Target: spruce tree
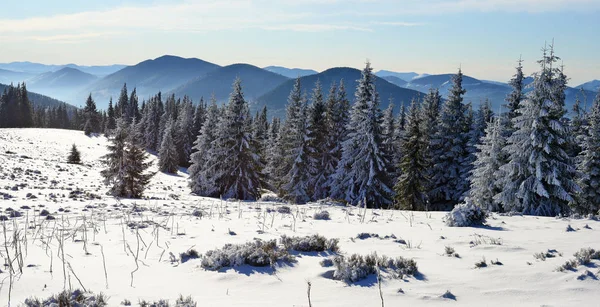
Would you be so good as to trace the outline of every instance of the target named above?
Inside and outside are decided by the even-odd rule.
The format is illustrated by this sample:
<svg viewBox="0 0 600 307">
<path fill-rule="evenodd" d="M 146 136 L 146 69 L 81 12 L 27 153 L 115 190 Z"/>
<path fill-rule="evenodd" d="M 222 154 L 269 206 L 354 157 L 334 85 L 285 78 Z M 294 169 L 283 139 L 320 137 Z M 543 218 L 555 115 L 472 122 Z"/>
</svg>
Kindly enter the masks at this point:
<svg viewBox="0 0 600 307">
<path fill-rule="evenodd" d="M 262 173 L 263 166 L 260 158 L 257 153 L 257 143 L 252 137 L 252 118 L 248 108 L 248 104 L 244 98 L 240 78 L 234 80 L 233 89 L 228 103 L 225 107 L 222 120 L 218 122 L 216 137 L 213 150 L 215 154 L 208 159 L 214 169 L 214 181 L 218 195 L 226 199 L 231 198 L 246 200 L 257 200 L 260 196 L 260 190 L 264 184 Z"/>
<path fill-rule="evenodd" d="M 500 115 L 492 121 L 487 127 L 483 138 L 481 144 L 476 145 L 478 150 L 475 154 L 476 158 L 471 178 L 471 189 L 469 193 L 470 199 L 476 205 L 489 211 L 502 212 L 503 208 L 494 198 L 501 190 L 502 186 L 497 185 L 500 173 L 499 170 L 505 160 L 505 154 L 503 150 L 506 143 L 503 120 Z"/>
<path fill-rule="evenodd" d="M 178 167 L 179 158 L 177 150 L 173 136 L 174 134 L 174 124 L 172 120 L 169 120 L 167 123 L 161 144 L 159 152 L 159 159 L 158 166 L 160 171 L 173 174 L 177 173 Z"/>
<path fill-rule="evenodd" d="M 381 127 L 382 121 L 382 113 L 379 107 L 379 97 L 376 91 L 374 82 L 375 80 L 370 63 L 367 63 L 357 87 L 355 95 L 355 102 L 351 111 L 348 136 L 343 145 L 343 153 L 335 175 L 336 183 L 332 190 L 334 197 L 344 199 L 354 205 L 363 202 L 368 206 L 380 208 L 389 206 L 392 202 L 393 193 L 391 181 L 386 171 L 390 168 L 386 153 L 383 147 Z"/>
<path fill-rule="evenodd" d="M 308 156 L 308 165 L 310 174 L 308 188 L 311 200 L 317 200 L 326 198 L 329 194 L 327 185 L 327 181 L 330 174 L 326 168 L 330 156 L 327 150 L 327 142 L 329 129 L 326 114 L 326 107 L 323 95 L 320 81 L 317 81 L 311 97 L 312 102 L 308 110 Z"/>
<path fill-rule="evenodd" d="M 125 181 L 127 163 L 126 156 L 126 142 L 128 134 L 128 126 L 123 119 L 119 118 L 117 121 L 117 126 L 110 140 L 110 144 L 107 146 L 109 153 L 101 158 L 106 165 L 106 169 L 100 172 L 104 179 L 104 183 L 110 186 L 110 191 L 113 196 L 124 197 L 127 195 L 126 180 Z"/>
<path fill-rule="evenodd" d="M 427 169 L 428 165 L 426 153 L 428 145 L 427 140 L 423 135 L 422 117 L 416 100 L 412 100 L 406 122 L 406 129 L 403 135 L 402 150 L 403 154 L 398 166 L 401 170 L 401 174 L 394 188 L 395 192 L 395 202 L 397 207 L 404 210 L 427 210 L 427 196 L 428 180 Z"/>
<path fill-rule="evenodd" d="M 176 124 L 174 128 L 175 142 L 179 159 L 178 164 L 184 167 L 188 167 L 189 165 L 190 158 L 193 148 L 193 143 L 197 136 L 197 131 L 194 131 L 194 108 L 191 100 L 189 97 L 185 96 L 182 102 Z"/>
<path fill-rule="evenodd" d="M 77 148 L 75 144 L 73 144 L 69 155 L 67 159 L 67 162 L 70 164 L 80 164 L 81 162 L 81 157 L 80 153 Z"/>
<path fill-rule="evenodd" d="M 347 136 L 347 127 L 349 120 L 349 115 L 350 105 L 349 101 L 346 97 L 346 93 L 343 80 L 341 80 L 338 88 L 334 82 L 332 85 L 329 94 L 327 103 L 326 120 L 328 124 L 328 132 L 329 130 L 326 147 L 329 156 L 324 167 L 328 175 L 328 179 L 326 183 L 326 187 L 327 191 L 331 191 L 332 187 L 335 183 L 335 174 L 342 156 L 342 145 Z"/>
<path fill-rule="evenodd" d="M 117 116 L 124 118 L 128 123 L 130 123 L 132 118 L 131 114 L 131 110 L 129 104 L 128 92 L 126 83 L 125 83 L 122 88 L 120 92 L 119 98 L 117 103 L 118 107 L 117 110 L 118 108 Z"/>
<path fill-rule="evenodd" d="M 133 117 L 129 130 L 130 131 L 126 140 L 127 144 L 125 155 L 125 173 L 124 178 L 126 190 L 125 198 L 141 198 L 146 187 L 148 185 L 153 174 L 147 172 L 148 168 L 153 164 L 151 162 L 147 162 L 148 156 L 144 148 L 143 139 L 140 128 L 136 126 L 136 121 Z"/>
<path fill-rule="evenodd" d="M 507 133 L 506 137 L 510 137 L 510 136 L 515 129 L 513 126 L 514 119 L 520 114 L 516 111 L 520 108 L 521 102 L 525 99 L 524 90 L 525 89 L 524 82 L 523 65 L 522 67 L 523 60 L 519 59 L 515 74 L 508 84 L 512 89 L 511 93 L 507 96 L 506 100 L 507 104 L 504 106 L 508 109 L 507 116 L 508 119 L 506 133 Z"/>
<path fill-rule="evenodd" d="M 581 189 L 574 181 L 575 171 L 572 159 L 568 155 L 567 151 L 572 141 L 568 127 L 563 124 L 563 118 L 566 112 L 564 106 L 566 83 L 566 78 L 560 69 L 553 66 L 557 59 L 551 46 L 549 55 L 545 48 L 543 58 L 539 62 L 542 70 L 534 76 L 533 91 L 529 93 L 527 99 L 523 101 L 513 124 L 516 130 L 508 140 L 507 151 L 509 155 L 509 163 L 501 167 L 503 191 L 495 197 L 507 211 L 514 211 L 534 215 L 554 216 L 569 213 L 569 204 L 574 201 L 573 195 Z"/>
<path fill-rule="evenodd" d="M 309 182 L 310 178 L 308 139 L 307 107 L 306 100 L 302 95 L 301 90 L 300 78 L 297 78 L 294 86 L 288 98 L 287 112 L 287 116 L 279 135 L 278 144 L 279 148 L 277 153 L 282 155 L 275 160 L 280 161 L 280 165 L 275 167 L 275 175 L 281 180 L 277 186 L 280 196 L 294 203 L 304 203 L 310 200 Z"/>
<path fill-rule="evenodd" d="M 209 165 L 209 158 L 213 156 L 213 143 L 217 135 L 217 126 L 220 119 L 220 112 L 216 103 L 216 99 L 212 99 L 207 111 L 205 120 L 195 142 L 194 151 L 191 156 L 191 165 L 188 170 L 190 181 L 190 187 L 193 193 L 204 196 L 217 196 L 215 183 L 212 179 L 214 176 L 214 170 L 213 165 Z"/>
<path fill-rule="evenodd" d="M 128 109 L 127 113 L 129 117 L 133 120 L 135 119 L 138 123 L 140 121 L 141 117 L 140 111 L 138 103 L 137 89 L 135 87 L 131 93 L 128 103 Z"/>
<path fill-rule="evenodd" d="M 582 191 L 576 196 L 576 201 L 571 203 L 572 210 L 580 214 L 600 214 L 600 121 L 600 90 L 594 101 L 588 116 L 588 126 L 586 135 L 583 140 L 582 145 L 582 150 L 579 156 L 579 162 L 577 166 L 580 176 L 577 181 Z"/>
<path fill-rule="evenodd" d="M 96 105 L 90 93 L 86 101 L 86 104 L 83 110 L 84 114 L 85 122 L 84 130 L 85 134 L 89 136 L 93 133 L 99 133 L 101 129 L 100 120 L 100 116 L 97 110 Z"/>
<path fill-rule="evenodd" d="M 25 83 L 23 83 L 18 87 L 19 95 L 19 101 L 20 123 L 20 127 L 28 128 L 33 126 L 33 112 L 32 108 L 31 103 L 28 97 L 28 94 Z"/>
<path fill-rule="evenodd" d="M 201 97 L 199 102 L 195 109 L 193 126 L 194 136 L 197 137 L 201 130 L 206 118 L 207 107 L 205 102 L 204 101 L 203 97 Z"/>
<path fill-rule="evenodd" d="M 468 184 L 464 175 L 465 160 L 469 158 L 468 146 L 467 118 L 465 114 L 465 106 L 462 102 L 466 91 L 462 86 L 462 71 L 459 69 L 458 73 L 452 77 L 452 87 L 439 115 L 438 125 L 436 133 L 432 141 L 433 149 L 433 162 L 432 189 L 430 193 L 430 200 L 432 204 L 438 205 L 438 209 L 444 208 L 448 205 L 453 206 L 462 200 L 463 196 L 468 189 Z"/>
<path fill-rule="evenodd" d="M 109 135 L 111 131 L 115 129 L 116 127 L 115 112 L 113 107 L 112 98 L 109 100 L 109 104 L 107 112 L 107 121 L 106 125 L 105 134 Z"/>
</svg>

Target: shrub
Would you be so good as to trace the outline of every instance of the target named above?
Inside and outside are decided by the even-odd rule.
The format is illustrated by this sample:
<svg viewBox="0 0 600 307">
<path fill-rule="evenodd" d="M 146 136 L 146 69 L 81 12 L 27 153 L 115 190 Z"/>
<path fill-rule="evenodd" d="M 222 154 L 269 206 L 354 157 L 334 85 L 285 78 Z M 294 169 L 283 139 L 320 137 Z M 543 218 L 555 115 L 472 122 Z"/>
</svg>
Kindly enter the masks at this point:
<svg viewBox="0 0 600 307">
<path fill-rule="evenodd" d="M 328 220 L 330 219 L 330 215 L 328 211 L 322 210 L 323 211 L 316 212 L 313 217 L 316 220 Z"/>
<path fill-rule="evenodd" d="M 259 201 L 262 202 L 272 202 L 285 203 L 285 200 L 281 198 L 274 194 L 271 193 L 262 195 Z"/>
<path fill-rule="evenodd" d="M 488 215 L 486 211 L 479 207 L 475 205 L 467 199 L 465 203 L 459 204 L 450 212 L 444 217 L 444 221 L 447 226 L 454 227 L 464 227 L 475 226 L 484 224 Z"/>
<path fill-rule="evenodd" d="M 594 249 L 590 248 L 582 248 L 582 249 L 574 254 L 575 257 L 579 265 L 586 265 L 590 263 L 592 259 L 596 260 L 600 260 L 600 251 L 595 251 Z"/>
<path fill-rule="evenodd" d="M 345 281 L 347 283 L 353 283 L 364 279 L 373 274 L 376 274 L 378 266 L 383 271 L 390 274 L 394 278 L 402 278 L 406 275 L 409 276 L 413 276 L 418 273 L 417 264 L 413 259 L 407 259 L 402 257 L 398 257 L 394 259 L 383 256 L 379 256 L 375 254 L 364 256 L 356 254 L 347 257 L 343 256 L 338 256 L 333 259 L 335 270 L 333 274 L 333 279 Z"/>
<path fill-rule="evenodd" d="M 487 267 L 487 263 L 485 259 L 486 258 L 481 258 L 483 259 L 475 263 L 475 267 L 478 268 L 482 268 Z"/>
<path fill-rule="evenodd" d="M 536 259 L 542 261 L 544 261 L 548 258 L 552 258 L 556 257 L 557 253 L 558 255 L 562 255 L 557 251 L 553 249 L 551 251 L 550 249 L 545 252 L 536 253 L 532 256 Z"/>
<path fill-rule="evenodd" d="M 170 305 L 168 301 L 168 300 L 161 299 L 161 300 L 153 302 L 149 302 L 144 300 L 139 301 L 139 306 L 142 307 L 169 307 Z"/>
<path fill-rule="evenodd" d="M 176 301 L 175 307 L 197 307 L 197 303 L 193 300 L 191 296 L 184 298 L 181 294 L 178 299 Z"/>
<path fill-rule="evenodd" d="M 121 303 L 121 305 L 126 306 L 131 306 L 131 301 L 127 299 L 124 299 Z"/>
<path fill-rule="evenodd" d="M 27 307 L 47 307 L 62 306 L 69 307 L 67 306 L 76 307 L 103 307 L 108 306 L 108 299 L 105 295 L 101 293 L 97 295 L 79 290 L 75 290 L 72 292 L 63 291 L 57 295 L 54 295 L 42 301 L 37 298 L 29 298 L 25 300 L 24 305 Z"/>
<path fill-rule="evenodd" d="M 337 252 L 339 249 L 338 245 L 339 241 L 338 239 L 328 239 L 322 236 L 315 234 L 316 235 L 301 237 L 289 237 L 283 234 L 280 240 L 286 250 L 294 250 L 300 252 L 322 252 L 326 251 Z"/>
<path fill-rule="evenodd" d="M 445 293 L 440 296 L 442 298 L 454 300 L 456 300 L 456 296 L 453 294 L 452 294 L 448 289 Z"/>
<path fill-rule="evenodd" d="M 321 261 L 320 260 L 320 265 L 323 267 L 332 267 L 334 265 L 333 260 L 329 258 L 326 258 Z"/>
<path fill-rule="evenodd" d="M 181 263 L 184 263 L 191 259 L 195 259 L 200 258 L 200 254 L 194 249 L 189 249 L 189 250 L 185 252 L 180 254 L 180 259 Z"/>
<path fill-rule="evenodd" d="M 449 257 L 453 257 L 460 258 L 459 254 L 455 252 L 455 250 L 454 248 L 449 246 L 445 246 L 445 255 Z"/>
<path fill-rule="evenodd" d="M 563 272 L 567 270 L 571 270 L 572 271 L 576 269 L 577 265 L 578 265 L 577 260 L 573 259 L 566 261 L 563 265 L 559 266 L 556 270 L 560 272 Z"/>
<path fill-rule="evenodd" d="M 243 265 L 247 265 L 259 267 L 274 266 L 278 261 L 291 262 L 294 260 L 287 250 L 282 248 L 277 245 L 276 240 L 264 241 L 257 239 L 254 241 L 243 244 L 227 244 L 222 248 L 209 251 L 202 257 L 201 266 L 205 269 L 214 271 L 226 267 L 235 267 Z"/>
</svg>

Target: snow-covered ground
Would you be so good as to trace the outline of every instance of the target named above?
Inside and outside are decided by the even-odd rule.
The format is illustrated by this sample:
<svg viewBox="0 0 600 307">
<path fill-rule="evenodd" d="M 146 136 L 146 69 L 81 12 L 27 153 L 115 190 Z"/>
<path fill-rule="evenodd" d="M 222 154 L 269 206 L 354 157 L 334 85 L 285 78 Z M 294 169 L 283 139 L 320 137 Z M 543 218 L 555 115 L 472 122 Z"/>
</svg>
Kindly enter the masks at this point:
<svg viewBox="0 0 600 307">
<path fill-rule="evenodd" d="M 311 298 L 313 306 L 379 306 L 381 302 L 375 275 L 353 285 L 323 277 L 333 268 L 322 267 L 319 262 L 331 254 L 298 254 L 296 263 L 269 268 L 238 267 L 217 272 L 204 270 L 198 258 L 182 263 L 171 261 L 171 252 L 178 260 L 179 254 L 193 248 L 201 254 L 229 243 L 243 243 L 255 239 L 276 239 L 283 235 L 303 236 L 315 233 L 340 240 L 340 253 L 378 254 L 393 257 L 400 256 L 416 259 L 420 275 L 403 279 L 383 278 L 382 291 L 386 306 L 427 305 L 517 306 L 592 306 L 600 303 L 600 261 L 596 260 L 573 271 L 559 272 L 555 269 L 572 258 L 575 252 L 588 247 L 600 249 L 600 223 L 589 219 L 563 219 L 527 216 L 491 216 L 488 227 L 472 228 L 450 228 L 443 224 L 443 213 L 367 210 L 363 221 L 361 208 L 325 207 L 318 204 L 291 206 L 292 215 L 270 210 L 283 204 L 262 202 L 250 203 L 228 202 L 189 195 L 185 172 L 175 176 L 156 173 L 146 194 L 150 200 L 118 200 L 108 196 L 99 173 L 102 168 L 99 157 L 106 153 L 107 140 L 103 137 L 88 138 L 78 131 L 43 129 L 0 129 L 0 215 L 11 216 L 10 208 L 23 214 L 0 223 L 0 258 L 6 261 L 4 226 L 7 241 L 12 242 L 13 231 L 17 228 L 23 259 L 23 272 L 15 276 L 11 293 L 11 306 L 17 306 L 30 296 L 47 297 L 70 286 L 108 294 L 110 306 L 118 306 L 125 298 L 131 301 L 169 299 L 172 303 L 179 294 L 190 295 L 202 306 L 308 306 L 307 281 L 312 283 Z M 8 306 L 10 281 L 7 266 L 1 266 L 0 306 Z M 68 152 L 74 142 L 82 153 L 83 165 L 70 165 L 65 163 Z M 355 237 L 362 232 L 396 236 L 399 240 L 370 238 L 362 240 Z M 533 254 L 556 249 L 556 257 L 538 261 Z M 330 212 L 331 220 L 313 220 L 313 213 L 324 209 Z M 460 257 L 445 256 L 445 246 L 454 248 Z M 64 239 L 65 264 L 63 269 L 59 240 Z M 126 225 L 132 222 L 148 226 L 137 231 Z M 456 300 L 440 297 L 448 290 L 456 296 Z M 484 257 L 488 266 L 483 268 L 474 267 Z M 138 254 L 139 268 L 132 276 L 136 266 L 133 254 Z M 54 219 L 39 215 L 44 208 Z M 201 209 L 205 216 L 197 217 L 191 213 Z M 587 269 L 593 274 L 582 277 Z M 575 230 L 567 233 L 568 224 Z M 498 260 L 502 265 L 490 264 Z"/>
</svg>

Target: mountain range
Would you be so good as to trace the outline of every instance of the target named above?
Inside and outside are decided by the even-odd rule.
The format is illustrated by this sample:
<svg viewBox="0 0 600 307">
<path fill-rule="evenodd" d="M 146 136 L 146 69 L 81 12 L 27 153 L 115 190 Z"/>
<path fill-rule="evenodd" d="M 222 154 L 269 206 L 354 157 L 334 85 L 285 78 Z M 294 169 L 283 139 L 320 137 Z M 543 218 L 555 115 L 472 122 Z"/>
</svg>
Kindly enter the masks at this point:
<svg viewBox="0 0 600 307">
<path fill-rule="evenodd" d="M 141 101 L 161 91 L 164 95 L 173 94 L 179 97 L 186 95 L 196 102 L 202 97 L 208 101 L 213 94 L 220 104 L 228 99 L 233 81 L 239 77 L 242 81 L 243 90 L 253 109 L 268 106 L 270 115 L 284 116 L 287 99 L 295 78 L 299 77 L 306 93 L 310 94 L 317 79 L 321 82 L 325 97 L 332 82 L 345 81 L 348 98 L 352 101 L 357 81 L 360 77 L 360 71 L 352 68 L 332 68 L 319 73 L 315 70 L 272 66 L 261 68 L 247 64 L 237 64 L 222 66 L 195 58 L 184 58 L 166 55 L 155 59 L 150 59 L 131 66 L 117 65 L 101 66 L 49 65 L 27 62 L 16 62 L 0 65 L 0 83 L 7 84 L 25 81 L 31 91 L 79 106 L 83 105 L 87 96 L 91 93 L 100 109 L 105 109 L 110 98 L 116 99 L 125 82 L 130 92 L 135 87 Z M 439 88 L 443 97 L 447 97 L 452 74 L 442 74 L 432 75 L 413 72 L 395 72 L 387 70 L 381 70 L 376 73 L 376 83 L 381 99 L 381 107 L 386 108 L 391 97 L 396 105 L 403 103 L 408 104 L 414 97 L 421 96 L 432 88 Z M 465 75 L 463 79 L 463 85 L 467 92 L 464 97 L 464 102 L 471 102 L 475 107 L 486 98 L 490 100 L 495 110 L 499 110 L 511 88 L 504 82 L 482 80 Z M 600 87 L 600 80 L 593 80 L 566 91 L 566 105 L 570 108 L 578 95 L 585 95 L 590 102 Z M 534 78 L 526 77 L 525 84 L 530 84 Z"/>
<path fill-rule="evenodd" d="M 265 70 L 279 74 L 286 77 L 291 78 L 303 77 L 309 75 L 317 74 L 318 72 L 314 70 L 311 69 L 289 68 L 278 66 L 268 66 L 263 68 Z"/>
</svg>

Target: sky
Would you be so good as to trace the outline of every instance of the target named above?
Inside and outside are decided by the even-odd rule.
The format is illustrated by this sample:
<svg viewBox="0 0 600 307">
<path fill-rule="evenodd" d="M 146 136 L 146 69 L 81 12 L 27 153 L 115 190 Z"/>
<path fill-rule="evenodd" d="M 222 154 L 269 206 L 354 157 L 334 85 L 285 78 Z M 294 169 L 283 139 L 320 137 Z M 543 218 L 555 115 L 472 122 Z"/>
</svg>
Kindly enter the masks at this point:
<svg viewBox="0 0 600 307">
<path fill-rule="evenodd" d="M 482 79 L 506 81 L 513 75 L 517 59 L 523 57 L 526 73 L 535 72 L 542 47 L 554 41 L 555 51 L 562 61 L 572 86 L 594 79 L 600 79 L 600 0 L 156 0 L 106 0 L 100 1 L 27 0 L 5 2 L 0 11 L 0 62 L 27 61 L 49 64 L 73 63 L 83 65 L 133 64 L 166 54 L 198 58 L 221 65 L 244 62 L 261 67 L 272 65 L 314 69 L 320 71 L 333 67 L 345 66 L 361 68 L 368 59 L 375 69 L 433 74 L 455 72 L 460 66 L 465 74 Z"/>
</svg>

